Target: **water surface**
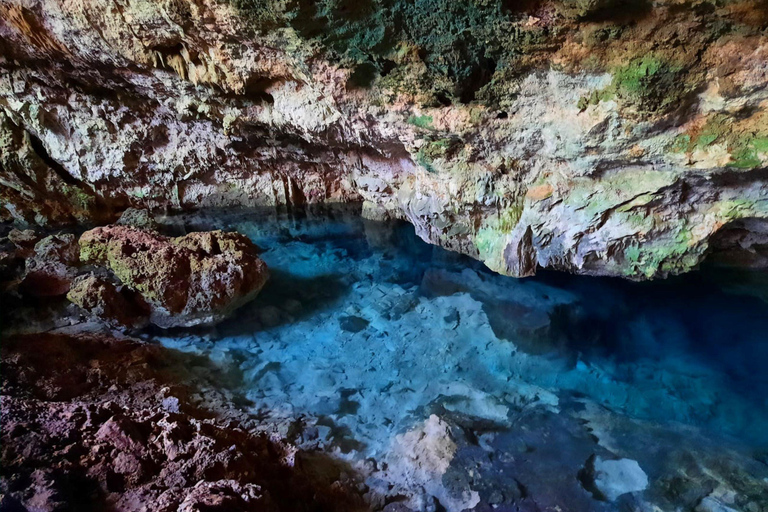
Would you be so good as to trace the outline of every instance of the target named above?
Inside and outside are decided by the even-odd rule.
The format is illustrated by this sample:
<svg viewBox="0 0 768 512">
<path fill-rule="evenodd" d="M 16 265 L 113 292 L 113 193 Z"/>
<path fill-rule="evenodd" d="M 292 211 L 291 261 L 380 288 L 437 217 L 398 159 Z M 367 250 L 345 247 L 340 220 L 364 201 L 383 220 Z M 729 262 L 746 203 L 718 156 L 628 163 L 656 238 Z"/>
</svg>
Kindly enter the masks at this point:
<svg viewBox="0 0 768 512">
<path fill-rule="evenodd" d="M 761 452 L 768 444 L 768 292 L 766 274 L 712 269 L 649 284 L 545 272 L 533 278 L 517 279 L 496 275 L 477 262 L 422 242 L 407 223 L 377 224 L 340 211 L 320 217 L 262 216 L 241 212 L 211 212 L 169 219 L 176 231 L 222 229 L 243 232 L 261 247 L 272 276 L 257 300 L 217 327 L 192 333 L 155 331 L 149 337 L 175 349 L 205 355 L 219 365 L 248 410 L 263 417 L 310 418 L 326 438 L 326 447 L 351 458 L 384 458 L 396 436 L 420 424 L 433 412 L 451 416 L 468 430 L 493 433 L 494 443 L 537 445 L 521 433 L 532 426 L 531 411 L 554 432 L 586 431 L 543 444 L 558 447 L 553 453 L 528 456 L 526 472 L 549 475 L 561 462 L 569 472 L 598 450 L 637 460 L 652 479 L 664 479 L 682 463 L 669 459 L 690 442 L 690 450 L 733 450 L 763 468 Z M 753 466 L 741 469 L 760 482 Z"/>
</svg>

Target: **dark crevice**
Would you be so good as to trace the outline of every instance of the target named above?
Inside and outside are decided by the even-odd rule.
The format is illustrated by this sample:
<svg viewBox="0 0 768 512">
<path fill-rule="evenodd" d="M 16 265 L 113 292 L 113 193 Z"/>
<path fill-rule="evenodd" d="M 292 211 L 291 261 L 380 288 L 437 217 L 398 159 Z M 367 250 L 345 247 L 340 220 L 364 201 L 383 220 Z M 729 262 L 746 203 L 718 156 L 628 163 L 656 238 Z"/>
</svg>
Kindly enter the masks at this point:
<svg viewBox="0 0 768 512">
<path fill-rule="evenodd" d="M 50 156 L 41 140 L 31 132 L 27 131 L 32 148 L 45 164 L 49 166 L 66 184 L 76 186 L 82 186 L 82 182 L 68 173 L 64 167 Z"/>
</svg>

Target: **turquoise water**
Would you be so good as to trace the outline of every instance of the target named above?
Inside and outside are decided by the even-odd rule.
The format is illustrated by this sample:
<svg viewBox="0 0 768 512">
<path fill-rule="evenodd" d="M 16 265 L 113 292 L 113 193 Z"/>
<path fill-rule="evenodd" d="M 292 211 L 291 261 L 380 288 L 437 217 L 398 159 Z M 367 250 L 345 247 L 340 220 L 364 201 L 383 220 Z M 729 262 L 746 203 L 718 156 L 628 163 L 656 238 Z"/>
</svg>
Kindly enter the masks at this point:
<svg viewBox="0 0 768 512">
<path fill-rule="evenodd" d="M 174 349 L 205 356 L 222 369 L 222 383 L 242 397 L 242 407 L 263 418 L 301 418 L 315 430 L 296 442 L 319 436 L 322 448 L 351 459 L 385 458 L 397 436 L 420 425 L 432 413 L 449 417 L 464 430 L 491 436 L 497 452 L 522 441 L 533 447 L 538 441 L 522 436 L 532 428 L 569 434 L 543 444 L 560 447 L 551 454 L 542 450 L 527 459 L 526 474 L 572 471 L 566 486 L 576 485 L 575 472 L 592 452 L 638 460 L 652 482 L 646 498 L 676 505 L 659 483 L 680 468 L 679 453 L 697 453 L 700 460 L 724 460 L 719 451 L 727 448 L 742 476 L 761 486 L 768 435 L 768 283 L 765 274 L 710 269 L 661 282 L 645 283 L 544 272 L 534 278 L 516 279 L 495 275 L 478 262 L 421 242 L 408 224 L 366 222 L 349 213 L 337 212 L 318 217 L 264 216 L 241 212 L 214 212 L 166 219 L 167 228 L 179 231 L 221 229 L 244 232 L 261 248 L 273 276 L 256 301 L 219 326 L 199 331 L 153 331 L 148 337 Z M 541 500 L 559 503 L 551 488 L 544 488 Z M 584 501 L 583 509 L 601 510 L 600 506 Z M 526 485 L 535 494 L 536 482 Z"/>
</svg>

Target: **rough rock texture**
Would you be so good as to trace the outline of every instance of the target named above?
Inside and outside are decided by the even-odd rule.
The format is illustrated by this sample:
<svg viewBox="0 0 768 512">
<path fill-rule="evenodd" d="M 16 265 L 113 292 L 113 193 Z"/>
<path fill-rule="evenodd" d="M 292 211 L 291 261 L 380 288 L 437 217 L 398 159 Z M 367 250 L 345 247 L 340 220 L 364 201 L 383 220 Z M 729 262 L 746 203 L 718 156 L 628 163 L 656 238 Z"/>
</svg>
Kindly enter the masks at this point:
<svg viewBox="0 0 768 512">
<path fill-rule="evenodd" d="M 637 461 L 625 458 L 616 460 L 605 460 L 601 457 L 592 456 L 587 462 L 582 474 L 586 489 L 591 491 L 599 499 L 614 501 L 621 496 L 628 493 L 642 491 L 648 488 L 648 477 L 639 465 Z"/>
<path fill-rule="evenodd" d="M 77 242 L 75 236 L 71 234 L 64 234 L 60 235 L 50 235 L 37 242 L 34 247 L 34 254 L 25 260 L 25 271 L 20 286 L 25 293 L 37 296 L 61 296 L 67 293 L 76 274 L 75 266 L 79 263 Z"/>
<path fill-rule="evenodd" d="M 92 273 L 76 277 L 67 295 L 67 299 L 79 307 L 91 316 L 116 327 L 142 327 L 148 322 L 149 309 L 138 294 L 128 292 L 125 287 L 117 286 L 110 280 Z"/>
<path fill-rule="evenodd" d="M 453 497 L 446 490 L 443 484 L 443 479 L 458 448 L 456 443 L 452 437 L 450 425 L 436 415 L 431 416 L 416 428 L 396 437 L 393 443 L 393 448 L 389 455 L 389 464 L 390 478 L 396 482 L 407 482 L 412 486 L 422 486 L 425 496 L 434 496 L 442 506 L 452 510 L 462 510 L 474 508 L 480 500 L 477 492 L 468 490 Z M 434 504 L 422 502 L 411 503 L 418 511 Z"/>
<path fill-rule="evenodd" d="M 16 247 L 18 253 L 20 257 L 28 258 L 34 254 L 34 247 L 41 237 L 32 229 L 21 230 L 17 229 L 11 229 L 7 236 L 8 240 Z"/>
<path fill-rule="evenodd" d="M 94 229 L 83 234 L 79 240 L 80 258 L 83 263 L 105 267 L 127 288 L 138 293 L 149 308 L 151 322 L 162 327 L 190 326 L 215 323 L 225 318 L 235 309 L 253 299 L 262 288 L 269 276 L 266 265 L 257 255 L 258 250 L 248 238 L 237 233 L 211 232 L 191 233 L 182 237 L 168 238 L 153 232 L 125 226 L 108 226 Z M 93 280 L 81 282 L 84 287 L 73 295 L 74 302 L 88 303 L 87 309 L 94 311 L 103 293 L 78 293 L 98 285 Z"/>
<path fill-rule="evenodd" d="M 156 230 L 158 229 L 158 224 L 150 212 L 144 209 L 128 208 L 121 215 L 116 224 L 136 227 L 138 228 Z"/>
<path fill-rule="evenodd" d="M 291 511 L 362 510 L 362 499 L 332 472 L 318 479 L 322 472 L 301 462 L 296 449 L 274 437 L 258 434 L 233 420 L 217 417 L 213 411 L 193 404 L 194 389 L 178 384 L 174 378 L 180 362 L 162 349 L 132 342 L 95 336 L 47 335 L 7 338 L 2 345 L 2 414 L 0 464 L 0 509 L 7 510 L 52 511 L 56 510 L 173 511 Z"/>
<path fill-rule="evenodd" d="M 39 224 L 108 219 L 127 207 L 186 209 L 204 206 L 300 205 L 362 200 L 364 214 L 378 218 L 393 216 L 409 220 L 423 239 L 480 259 L 499 272 L 517 276 L 531 275 L 540 266 L 591 274 L 621 275 L 641 279 L 683 272 L 696 266 L 723 234 L 741 254 L 764 246 L 768 208 L 768 109 L 768 13 L 758 0 L 560 0 L 455 2 L 451 0 L 278 1 L 224 0 L 125 1 L 1 0 L 0 5 L 0 193 L 4 216 Z"/>
</svg>

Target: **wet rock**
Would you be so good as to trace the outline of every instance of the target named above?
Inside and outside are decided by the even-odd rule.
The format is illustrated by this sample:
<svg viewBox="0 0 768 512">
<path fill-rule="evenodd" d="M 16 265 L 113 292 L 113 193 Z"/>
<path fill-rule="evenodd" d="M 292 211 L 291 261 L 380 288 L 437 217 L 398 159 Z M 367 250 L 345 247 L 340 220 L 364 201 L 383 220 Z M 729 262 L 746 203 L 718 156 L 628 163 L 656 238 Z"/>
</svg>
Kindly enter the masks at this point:
<svg viewBox="0 0 768 512">
<path fill-rule="evenodd" d="M 342 330 L 353 333 L 356 333 L 361 331 L 368 327 L 369 321 L 361 317 L 357 316 L 344 316 L 339 319 L 339 324 Z"/>
<path fill-rule="evenodd" d="M 153 216 L 147 209 L 127 208 L 121 215 L 115 224 L 119 225 L 128 226 L 150 230 L 157 230 L 159 225 Z"/>
<path fill-rule="evenodd" d="M 636 461 L 630 459 L 606 460 L 599 456 L 592 456 L 587 462 L 584 469 L 580 474 L 580 478 L 585 486 L 596 498 L 614 501 L 619 497 L 628 493 L 643 491 L 648 487 L 649 482 L 647 476 Z"/>
<path fill-rule="evenodd" d="M 138 293 L 150 308 L 150 321 L 161 327 L 184 327 L 216 323 L 227 317 L 231 312 L 254 298 L 268 279 L 267 265 L 257 256 L 257 248 L 243 235 L 218 231 L 203 233 L 192 233 L 178 238 L 168 238 L 149 231 L 123 226 L 109 226 L 95 229 L 83 234 L 80 240 L 80 256 L 84 262 L 108 269 L 125 287 Z"/>
<path fill-rule="evenodd" d="M 480 501 L 477 493 L 469 489 L 448 489 L 444 486 L 443 477 L 449 468 L 458 448 L 451 431 L 451 426 L 438 416 L 433 414 L 417 427 L 403 434 L 396 436 L 388 456 L 390 480 L 401 485 L 405 488 L 423 488 L 425 492 L 411 499 L 407 505 L 418 510 L 428 509 L 438 504 L 450 510 L 460 510 L 472 508 Z"/>
<path fill-rule="evenodd" d="M 126 13 L 100 0 L 92 11 L 70 2 L 6 0 L 3 46 L 10 65 L 0 88 L 4 109 L 0 119 L 0 216 L 42 224 L 88 219 L 129 206 L 179 210 L 203 207 L 295 206 L 358 201 L 366 217 L 408 219 L 423 239 L 482 260 L 496 271 L 517 276 L 531 275 L 540 267 L 642 279 L 689 271 L 704 259 L 717 232 L 740 220 L 766 218 L 766 141 L 764 8 L 758 1 L 730 2 L 715 9 L 678 9 L 672 1 L 570 0 L 519 3 L 512 9 L 502 0 L 457 5 L 450 1 L 376 2 L 358 11 L 336 1 L 318 10 L 315 2 L 227 2 L 227 9 L 212 0 L 132 3 Z M 70 102 L 58 97 L 74 83 L 82 84 Z M 128 105 L 125 94 L 143 100 L 141 109 Z M 268 137 L 254 137 L 253 126 L 266 130 Z M 404 42 L 397 50 L 380 38 Z"/>
<path fill-rule="evenodd" d="M 736 509 L 729 506 L 721 500 L 712 496 L 708 496 L 703 498 L 697 507 L 696 506 L 695 512 L 736 512 Z M 733 504 L 731 499 L 731 504 Z"/>
<path fill-rule="evenodd" d="M 111 280 L 91 273 L 75 278 L 67 295 L 68 300 L 82 309 L 89 315 L 116 327 L 140 327 L 146 324 L 148 320 L 148 308 L 138 294 L 126 292 L 122 286 L 118 288 Z"/>
<path fill-rule="evenodd" d="M 23 292 L 36 296 L 44 297 L 65 295 L 69 289 L 72 282 L 77 272 L 76 266 L 79 262 L 77 245 L 75 236 L 71 234 L 53 235 L 46 237 L 35 244 L 34 253 L 26 262 L 25 272 L 20 286 Z"/>
</svg>

